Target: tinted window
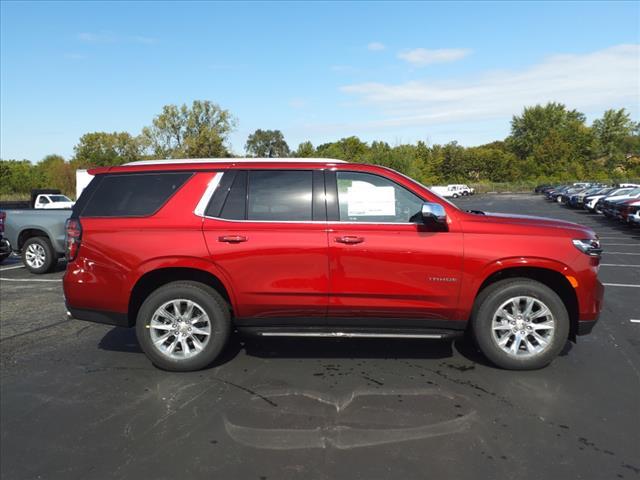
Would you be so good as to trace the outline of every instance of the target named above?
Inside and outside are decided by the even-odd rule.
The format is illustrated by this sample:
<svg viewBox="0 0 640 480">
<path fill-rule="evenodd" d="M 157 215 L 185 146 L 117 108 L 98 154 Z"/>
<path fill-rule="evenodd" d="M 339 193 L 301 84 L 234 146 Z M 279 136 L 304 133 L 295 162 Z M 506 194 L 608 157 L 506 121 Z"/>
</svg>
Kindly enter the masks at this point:
<svg viewBox="0 0 640 480">
<path fill-rule="evenodd" d="M 376 175 L 351 172 L 337 172 L 337 181 L 340 221 L 353 222 L 386 222 L 399 223 L 418 222 L 421 218 L 420 212 L 424 200 L 392 181 Z"/>
<path fill-rule="evenodd" d="M 182 186 L 193 173 L 187 172 L 185 173 L 163 173 L 141 174 L 108 175 L 103 177 L 81 214 L 89 217 L 142 216 L 147 216 L 154 213 Z"/>
<path fill-rule="evenodd" d="M 220 216 L 221 218 L 238 220 L 242 220 L 246 218 L 246 195 L 247 171 L 239 171 L 236 174 L 231 188 L 225 200 Z"/>
<path fill-rule="evenodd" d="M 250 171 L 248 186 L 248 206 L 247 219 L 252 220 L 289 221 L 312 221 L 312 171 Z"/>
</svg>

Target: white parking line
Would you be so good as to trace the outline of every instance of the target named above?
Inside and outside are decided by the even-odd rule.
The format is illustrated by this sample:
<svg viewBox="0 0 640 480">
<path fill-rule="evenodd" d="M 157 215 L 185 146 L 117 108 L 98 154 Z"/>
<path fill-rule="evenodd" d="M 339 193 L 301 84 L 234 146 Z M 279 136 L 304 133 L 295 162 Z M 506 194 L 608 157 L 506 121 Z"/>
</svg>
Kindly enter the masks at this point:
<svg viewBox="0 0 640 480">
<path fill-rule="evenodd" d="M 612 252 L 604 251 L 605 254 L 611 254 L 628 255 L 640 255 L 640 253 L 636 253 L 622 252 Z"/>
<path fill-rule="evenodd" d="M 61 279 L 16 279 L 4 278 L 0 277 L 0 281 L 17 282 L 60 282 L 63 280 Z"/>
<path fill-rule="evenodd" d="M 11 270 L 15 269 L 24 268 L 24 265 L 15 265 L 17 266 L 13 266 L 2 268 L 0 268 L 0 272 L 3 271 Z"/>
<path fill-rule="evenodd" d="M 635 323 L 640 323 L 640 319 L 630 319 L 630 322 Z"/>
<path fill-rule="evenodd" d="M 640 288 L 640 285 L 628 284 L 609 283 L 604 283 L 602 284 L 606 286 L 619 287 L 625 287 L 636 288 Z"/>
<path fill-rule="evenodd" d="M 609 264 L 603 263 L 599 265 L 601 266 L 610 267 L 631 267 L 640 268 L 640 265 L 636 265 L 614 264 Z"/>
</svg>

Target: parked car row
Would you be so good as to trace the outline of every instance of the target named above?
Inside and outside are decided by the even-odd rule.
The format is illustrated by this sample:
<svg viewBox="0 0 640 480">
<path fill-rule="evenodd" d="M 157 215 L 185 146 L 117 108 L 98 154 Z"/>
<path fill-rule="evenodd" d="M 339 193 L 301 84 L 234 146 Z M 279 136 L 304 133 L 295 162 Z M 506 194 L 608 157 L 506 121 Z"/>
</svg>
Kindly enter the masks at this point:
<svg viewBox="0 0 640 480">
<path fill-rule="evenodd" d="M 559 185 L 555 186 L 545 185 L 536 186 L 535 192 L 544 195 L 547 200 L 560 203 L 570 208 L 578 208 L 597 213 L 631 226 L 640 226 L 640 185 L 628 183 L 611 186 L 598 183 L 587 183 L 581 182 L 568 185 Z"/>
</svg>

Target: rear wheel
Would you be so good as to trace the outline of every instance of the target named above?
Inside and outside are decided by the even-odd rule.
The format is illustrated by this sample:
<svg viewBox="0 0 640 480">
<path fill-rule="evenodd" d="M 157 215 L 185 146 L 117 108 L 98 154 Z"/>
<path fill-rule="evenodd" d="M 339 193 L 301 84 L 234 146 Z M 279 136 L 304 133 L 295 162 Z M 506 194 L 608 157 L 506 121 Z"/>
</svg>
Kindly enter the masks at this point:
<svg viewBox="0 0 640 480">
<path fill-rule="evenodd" d="M 211 364 L 224 348 L 230 332 L 230 311 L 227 303 L 214 289 L 201 283 L 188 281 L 179 281 L 165 285 L 157 289 L 145 300 L 138 313 L 136 327 L 137 338 L 144 352 L 155 365 L 163 369 L 173 371 L 189 371 L 201 369 Z"/>
<path fill-rule="evenodd" d="M 22 248 L 22 255 L 23 263 L 30 272 L 37 274 L 42 274 L 51 271 L 57 260 L 57 258 L 47 237 L 32 237 L 27 239 Z"/>
<path fill-rule="evenodd" d="M 523 370 L 542 368 L 550 363 L 560 352 L 566 343 L 569 331 L 569 315 L 563 302 L 555 292 L 545 285 L 530 279 L 519 278 L 502 280 L 490 286 L 480 294 L 477 300 L 472 323 L 474 337 L 479 347 L 488 359 L 498 366 L 506 369 Z"/>
</svg>

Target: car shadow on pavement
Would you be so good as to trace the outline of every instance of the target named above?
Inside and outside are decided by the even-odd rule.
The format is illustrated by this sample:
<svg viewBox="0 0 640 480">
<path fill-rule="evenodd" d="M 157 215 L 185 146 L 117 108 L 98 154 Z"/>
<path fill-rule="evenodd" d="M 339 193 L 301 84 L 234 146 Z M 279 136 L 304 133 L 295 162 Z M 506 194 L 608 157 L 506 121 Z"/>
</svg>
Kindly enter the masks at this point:
<svg viewBox="0 0 640 480">
<path fill-rule="evenodd" d="M 458 354 L 469 362 L 490 367 L 494 367 L 480 352 L 472 339 L 466 335 L 452 341 L 415 339 L 328 339 L 306 338 L 261 338 L 232 334 L 223 352 L 209 368 L 220 366 L 232 360 L 243 350 L 250 356 L 261 358 L 311 358 L 326 359 L 330 358 L 343 359 L 431 359 L 436 360 L 449 359 Z M 143 354 L 136 337 L 135 329 L 129 328 L 114 327 L 105 334 L 98 344 L 100 350 Z M 559 356 L 565 356 L 572 348 L 572 343 L 568 341 Z"/>
<path fill-rule="evenodd" d="M 144 354 L 137 339 L 135 329 L 131 328 L 114 327 L 103 336 L 98 345 L 99 349 L 107 351 Z M 232 335 L 222 353 L 209 368 L 225 364 L 235 358 L 242 349 L 243 346 L 238 335 Z"/>
</svg>

